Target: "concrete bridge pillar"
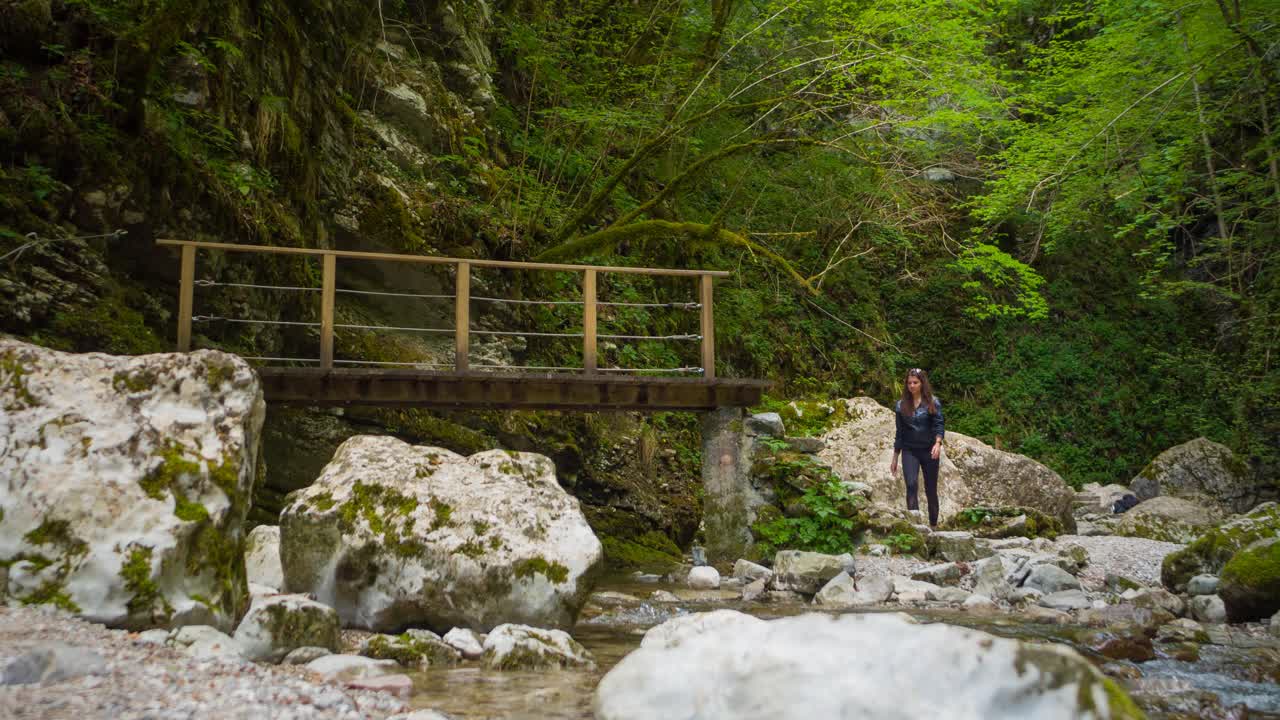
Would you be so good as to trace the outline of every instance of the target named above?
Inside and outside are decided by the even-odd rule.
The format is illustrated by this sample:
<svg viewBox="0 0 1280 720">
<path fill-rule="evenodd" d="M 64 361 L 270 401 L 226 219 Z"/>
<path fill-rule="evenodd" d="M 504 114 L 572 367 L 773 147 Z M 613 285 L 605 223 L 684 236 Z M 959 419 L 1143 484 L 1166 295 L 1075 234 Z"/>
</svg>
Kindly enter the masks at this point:
<svg viewBox="0 0 1280 720">
<path fill-rule="evenodd" d="M 726 407 L 703 413 L 701 417 L 702 448 L 703 516 L 708 561 L 712 564 L 726 564 L 744 556 L 751 543 L 749 509 L 752 492 L 750 484 L 751 455 L 753 450 L 752 438 L 744 431 L 745 412 L 741 407 Z"/>
</svg>

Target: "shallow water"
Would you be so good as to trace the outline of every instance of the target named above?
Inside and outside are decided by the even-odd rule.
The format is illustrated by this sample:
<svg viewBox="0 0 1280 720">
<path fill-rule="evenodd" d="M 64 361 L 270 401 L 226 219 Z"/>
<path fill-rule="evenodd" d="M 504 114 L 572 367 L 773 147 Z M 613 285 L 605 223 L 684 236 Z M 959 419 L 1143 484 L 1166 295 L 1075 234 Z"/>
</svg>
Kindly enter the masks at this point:
<svg viewBox="0 0 1280 720">
<path fill-rule="evenodd" d="M 605 673 L 638 646 L 645 630 L 677 615 L 723 608 L 735 609 L 768 619 L 812 611 L 813 607 L 801 604 L 749 604 L 733 599 L 734 593 L 700 592 L 660 584 L 632 582 L 629 578 L 618 578 L 604 584 L 599 590 L 625 593 L 641 599 L 662 588 L 681 597 L 680 603 L 634 602 L 604 599 L 587 610 L 571 634 L 594 655 L 598 666 L 595 671 L 572 670 L 548 672 L 496 672 L 473 666 L 428 670 L 414 675 L 415 691 L 412 706 L 440 710 L 460 719 L 477 720 L 503 719 L 590 720 L 594 689 Z M 982 630 L 1000 636 L 1036 642 L 1059 642 L 1071 645 L 1098 664 L 1135 666 L 1143 677 L 1120 680 L 1151 719 L 1205 717 L 1247 717 L 1222 709 L 1244 704 L 1251 719 L 1280 720 L 1280 649 L 1203 644 L 1198 661 L 1186 662 L 1163 657 L 1157 645 L 1157 659 L 1142 663 L 1114 662 L 1072 642 L 1082 628 L 1022 622 L 1016 614 L 983 616 L 950 610 L 916 610 L 887 606 L 881 611 L 904 611 L 923 622 L 944 622 Z"/>
</svg>

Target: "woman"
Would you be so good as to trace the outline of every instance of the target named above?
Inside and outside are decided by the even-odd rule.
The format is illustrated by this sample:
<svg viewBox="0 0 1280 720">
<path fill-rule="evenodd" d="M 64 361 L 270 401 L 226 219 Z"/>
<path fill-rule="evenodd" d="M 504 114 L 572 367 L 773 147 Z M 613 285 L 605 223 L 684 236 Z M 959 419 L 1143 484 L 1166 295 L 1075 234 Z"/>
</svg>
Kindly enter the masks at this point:
<svg viewBox="0 0 1280 720">
<path fill-rule="evenodd" d="M 902 464 L 906 484 L 908 510 L 918 511 L 918 476 L 921 469 L 924 473 L 930 527 L 936 526 L 939 512 L 937 483 L 941 449 L 944 436 L 944 421 L 940 401 L 933 395 L 927 374 L 920 368 L 908 370 L 902 397 L 895 406 L 896 429 L 894 444 L 894 453 L 890 471 L 896 475 L 899 455 L 903 453 Z"/>
</svg>

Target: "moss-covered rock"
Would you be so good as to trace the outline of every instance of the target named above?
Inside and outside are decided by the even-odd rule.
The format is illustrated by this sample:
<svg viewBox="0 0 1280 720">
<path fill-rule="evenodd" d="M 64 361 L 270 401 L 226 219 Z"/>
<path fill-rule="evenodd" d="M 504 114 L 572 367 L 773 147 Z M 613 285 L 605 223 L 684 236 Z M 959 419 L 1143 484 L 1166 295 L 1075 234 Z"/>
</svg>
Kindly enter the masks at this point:
<svg viewBox="0 0 1280 720">
<path fill-rule="evenodd" d="M 1174 590 L 1181 590 L 1192 577 L 1203 574 L 1218 575 L 1224 566 L 1235 553 L 1257 540 L 1280 535 L 1280 503 L 1266 503 L 1248 514 L 1206 531 L 1194 539 L 1184 548 L 1166 556 L 1162 562 L 1161 579 L 1165 586 Z"/>
<path fill-rule="evenodd" d="M 1224 514 L 1212 504 L 1181 497 L 1159 496 L 1143 502 L 1121 515 L 1119 521 L 1114 524 L 1113 531 L 1116 535 L 1179 543 L 1187 543 L 1224 520 Z"/>
<path fill-rule="evenodd" d="M 970 532 L 978 537 L 995 539 L 1013 537 L 1025 537 L 1030 538 L 1043 537 L 1052 539 L 1063 533 L 1063 526 L 1060 520 L 1033 508 L 1025 507 L 997 507 L 978 506 L 964 509 L 942 522 L 943 530 L 960 530 Z"/>
<path fill-rule="evenodd" d="M 459 651 L 444 642 L 441 637 L 429 631 L 420 629 L 410 629 L 399 635 L 390 635 L 376 634 L 367 639 L 361 647 L 360 655 L 376 659 L 392 659 L 409 669 L 423 669 L 434 666 L 439 667 L 457 665 L 462 659 Z"/>
<path fill-rule="evenodd" d="M 1207 501 L 1216 504 L 1222 512 L 1246 512 L 1269 494 L 1273 499 L 1275 489 L 1264 487 L 1245 462 L 1234 454 L 1228 447 L 1201 437 L 1168 449 L 1151 461 L 1131 483 L 1131 488 L 1141 501 L 1161 495 L 1185 497 L 1202 502 Z"/>
<path fill-rule="evenodd" d="M 301 647 L 320 647 L 337 652 L 339 637 L 339 617 L 332 608 L 300 595 L 271 595 L 256 598 L 235 631 L 234 638 L 246 657 L 255 661 L 280 662 L 289 652 Z"/>
<path fill-rule="evenodd" d="M 601 547 L 574 500 L 560 487 L 549 459 L 526 453 L 488 451 L 465 458 L 440 448 L 412 446 L 390 437 L 358 436 L 342 444 L 315 485 L 295 493 L 282 515 L 280 554 L 287 590 L 310 592 L 337 609 L 345 624 L 377 631 L 398 631 L 410 626 L 444 630 L 458 626 L 486 629 L 509 620 L 524 620 L 544 626 L 571 626 L 590 592 L 603 562 Z"/>
<path fill-rule="evenodd" d="M 560 630 L 551 630 L 513 624 L 503 624 L 493 629 L 485 639 L 482 663 L 488 668 L 500 670 L 543 670 L 577 668 L 594 669 L 595 663 L 590 652 L 565 632 Z"/>
<path fill-rule="evenodd" d="M 1228 617 L 1233 623 L 1269 618 L 1280 609 L 1280 537 L 1275 536 L 1256 541 L 1235 553 L 1221 570 L 1219 593 L 1225 606 Z"/>
<path fill-rule="evenodd" d="M 967 508 L 981 506 L 1033 508 L 1060 521 L 1065 532 L 1075 531 L 1075 521 L 1072 511 L 1074 491 L 1056 472 L 1028 457 L 994 448 L 974 438 L 949 431 L 941 458 L 939 492 L 940 518 L 944 520 Z M 823 434 L 825 448 L 817 455 L 830 466 L 841 480 L 864 483 L 872 488 L 872 500 L 896 507 L 905 507 L 905 484 L 901 476 L 885 473 L 893 457 L 895 423 L 893 411 L 867 396 L 837 401 L 846 408 L 847 418 Z"/>
</svg>

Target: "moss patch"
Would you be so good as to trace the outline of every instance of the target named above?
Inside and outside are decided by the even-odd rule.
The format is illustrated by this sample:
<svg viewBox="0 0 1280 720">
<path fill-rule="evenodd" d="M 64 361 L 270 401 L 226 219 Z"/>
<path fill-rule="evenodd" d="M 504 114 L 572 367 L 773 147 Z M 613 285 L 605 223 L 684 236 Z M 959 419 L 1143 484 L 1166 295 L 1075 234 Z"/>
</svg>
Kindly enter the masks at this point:
<svg viewBox="0 0 1280 720">
<path fill-rule="evenodd" d="M 681 561 L 681 551 L 669 537 L 657 531 L 650 531 L 629 539 L 604 535 L 600 536 L 606 561 L 613 566 L 621 568 L 666 568 Z"/>
<path fill-rule="evenodd" d="M 219 389 L 222 384 L 231 382 L 235 374 L 235 366 L 230 363 L 214 362 L 206 362 L 205 368 L 206 380 L 211 388 L 215 391 Z"/>
<path fill-rule="evenodd" d="M 787 434 L 794 437 L 815 437 L 823 435 L 829 430 L 849 420 L 848 412 L 843 402 L 831 402 L 824 400 L 793 400 L 789 401 L 766 397 L 760 406 L 751 409 L 751 413 L 776 412 L 782 418 Z"/>
<path fill-rule="evenodd" d="M 315 509 L 321 512 L 325 512 L 331 509 L 337 504 L 331 493 L 327 492 L 322 492 L 308 498 L 307 503 Z"/>
<path fill-rule="evenodd" d="M 132 547 L 121 568 L 120 575 L 124 581 L 126 590 L 133 596 L 127 603 L 131 625 L 144 626 L 163 623 L 172 615 L 173 609 L 163 597 L 157 584 L 152 578 L 151 560 L 152 556 L 152 547 Z"/>
<path fill-rule="evenodd" d="M 48 581 L 20 600 L 25 605 L 51 605 L 72 613 L 80 613 L 81 609 L 70 597 L 60 583 L 53 581 Z"/>
<path fill-rule="evenodd" d="M 138 393 L 147 391 L 155 387 L 159 377 L 152 371 L 145 369 L 136 369 L 125 371 L 119 371 L 114 374 L 112 384 L 116 391 L 122 393 Z"/>
<path fill-rule="evenodd" d="M 1268 618 L 1280 609 L 1280 538 L 1272 538 L 1258 541 L 1239 551 L 1223 566 L 1220 578 L 1220 594 L 1226 607 L 1229 619 L 1233 622 L 1243 622 Z"/>
<path fill-rule="evenodd" d="M 6 394 L 4 409 L 11 412 L 15 412 L 38 404 L 37 400 L 29 391 L 26 380 L 27 371 L 17 352 L 11 350 L 0 354 L 0 390 Z"/>
<path fill-rule="evenodd" d="M 566 582 L 568 578 L 568 568 L 557 562 L 549 562 L 540 555 L 517 562 L 514 567 L 514 575 L 518 578 L 526 578 L 531 577 L 535 574 L 541 574 L 554 584 L 558 584 Z"/>
<path fill-rule="evenodd" d="M 64 554 L 71 555 L 78 555 L 87 553 L 89 548 L 86 542 L 74 536 L 71 531 L 69 521 L 46 519 L 41 525 L 24 535 L 24 540 L 28 543 L 34 545 L 51 545 L 61 548 Z"/>
<path fill-rule="evenodd" d="M 429 501 L 429 506 L 434 514 L 429 530 L 433 531 L 449 525 L 453 507 L 433 496 Z"/>
<path fill-rule="evenodd" d="M 1235 553 L 1259 539 L 1277 536 L 1280 532 L 1280 505 L 1271 503 L 1247 515 L 1205 532 L 1181 550 L 1171 553 L 1163 559 L 1161 571 L 1161 580 L 1166 587 L 1176 590 L 1184 586 L 1194 576 L 1200 574 L 1218 574 Z"/>
<path fill-rule="evenodd" d="M 150 471 L 138 482 L 148 496 L 158 500 L 164 498 L 166 494 L 178 487 L 182 478 L 199 476 L 203 470 L 201 464 L 186 457 L 185 450 L 181 445 L 171 442 L 163 447 L 158 454 L 161 460 L 160 464 Z"/>
<path fill-rule="evenodd" d="M 184 498 L 176 498 L 174 514 L 180 519 L 189 522 L 198 522 L 208 520 L 210 516 L 203 504 L 193 501 L 189 501 Z"/>
<path fill-rule="evenodd" d="M 409 631 L 398 636 L 378 635 L 369 638 L 361 652 L 365 657 L 394 660 L 406 668 L 416 668 L 454 665 L 458 663 L 458 653 L 448 645 L 425 634 Z"/>
<path fill-rule="evenodd" d="M 965 509 L 945 520 L 942 524 L 943 530 L 958 530 L 970 532 L 978 537 L 995 539 L 1020 536 L 1030 538 L 1042 537 L 1053 539 L 1062 533 L 1064 529 L 1061 520 L 1047 515 L 1033 508 L 1025 507 L 999 507 L 979 506 Z M 1025 522 L 1013 523 L 1012 520 L 1025 515 Z"/>
<path fill-rule="evenodd" d="M 351 497 L 338 508 L 338 525 L 343 534 L 355 531 L 357 521 L 362 521 L 371 533 L 381 537 L 385 547 L 394 553 L 403 557 L 413 557 L 422 553 L 421 545 L 413 537 L 416 520 L 413 514 L 419 505 L 418 500 L 385 486 L 357 481 L 352 487 Z"/>
</svg>

